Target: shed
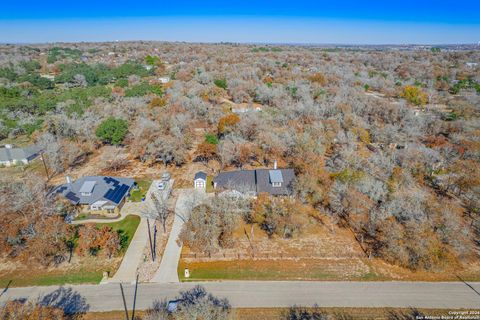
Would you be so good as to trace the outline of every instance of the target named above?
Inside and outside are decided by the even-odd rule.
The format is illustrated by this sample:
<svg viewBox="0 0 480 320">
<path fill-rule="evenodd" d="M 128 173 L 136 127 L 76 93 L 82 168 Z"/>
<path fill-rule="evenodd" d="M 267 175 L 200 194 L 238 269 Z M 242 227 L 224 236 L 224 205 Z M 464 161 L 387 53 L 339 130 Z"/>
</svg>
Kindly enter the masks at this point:
<svg viewBox="0 0 480 320">
<path fill-rule="evenodd" d="M 200 171 L 196 173 L 194 179 L 194 188 L 197 189 L 205 189 L 206 187 L 207 174 L 201 171 Z"/>
</svg>

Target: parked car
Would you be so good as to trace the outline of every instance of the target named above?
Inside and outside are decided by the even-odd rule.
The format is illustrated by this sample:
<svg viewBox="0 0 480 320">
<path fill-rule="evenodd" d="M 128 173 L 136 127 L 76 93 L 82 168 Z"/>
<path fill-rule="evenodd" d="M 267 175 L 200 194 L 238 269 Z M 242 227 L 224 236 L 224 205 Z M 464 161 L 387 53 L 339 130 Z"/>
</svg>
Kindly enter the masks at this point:
<svg viewBox="0 0 480 320">
<path fill-rule="evenodd" d="M 171 177 L 170 173 L 166 172 L 165 171 L 162 175 L 162 177 L 161 177 L 163 181 L 169 181 Z"/>
<path fill-rule="evenodd" d="M 162 181 L 158 182 L 156 184 L 157 189 L 160 190 L 165 190 L 167 185 L 166 182 Z"/>
</svg>

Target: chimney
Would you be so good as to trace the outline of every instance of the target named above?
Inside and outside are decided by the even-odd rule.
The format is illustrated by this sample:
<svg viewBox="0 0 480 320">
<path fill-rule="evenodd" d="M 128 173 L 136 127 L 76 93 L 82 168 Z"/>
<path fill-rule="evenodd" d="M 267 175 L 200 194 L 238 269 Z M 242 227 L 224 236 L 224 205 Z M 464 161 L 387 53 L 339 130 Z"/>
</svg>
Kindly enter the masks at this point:
<svg viewBox="0 0 480 320">
<path fill-rule="evenodd" d="M 277 170 L 277 160 L 274 160 L 274 170 Z"/>
<path fill-rule="evenodd" d="M 71 184 L 72 180 L 71 182 L 71 177 L 67 175 L 66 178 L 66 182 L 69 184 Z"/>
</svg>

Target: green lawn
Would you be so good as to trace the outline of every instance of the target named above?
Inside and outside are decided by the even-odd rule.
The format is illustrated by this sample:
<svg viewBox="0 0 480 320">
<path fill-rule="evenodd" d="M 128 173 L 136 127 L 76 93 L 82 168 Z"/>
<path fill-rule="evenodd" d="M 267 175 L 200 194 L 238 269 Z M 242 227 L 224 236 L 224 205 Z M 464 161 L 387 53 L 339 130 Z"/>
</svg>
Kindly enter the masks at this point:
<svg viewBox="0 0 480 320">
<path fill-rule="evenodd" d="M 148 179 L 139 179 L 137 180 L 136 180 L 138 188 L 137 190 L 133 190 L 130 194 L 130 200 L 133 202 L 140 202 L 143 197 L 145 197 L 146 194 L 152 182 L 152 180 Z"/>
<path fill-rule="evenodd" d="M 58 272 L 42 273 L 20 271 L 4 274 L 0 276 L 0 287 L 4 288 L 11 280 L 10 287 L 35 286 L 61 285 L 65 284 L 98 283 L 102 280 L 103 272 L 100 270 L 74 270 L 76 271 L 56 273 Z"/>
<path fill-rule="evenodd" d="M 104 226 L 108 226 L 112 228 L 114 230 L 128 237 L 128 239 L 124 247 L 127 248 L 131 241 L 140 222 L 140 217 L 135 215 L 128 215 L 122 220 L 117 222 L 103 223 L 98 223 L 97 226 L 99 228 Z"/>
<path fill-rule="evenodd" d="M 181 259 L 178 268 L 178 273 L 180 281 L 225 280 L 316 280 L 320 281 L 333 280 L 358 280 L 365 281 L 382 280 L 382 277 L 371 271 L 360 275 L 353 275 L 347 276 L 342 273 L 342 270 L 332 270 L 324 261 L 311 259 L 302 259 L 298 260 L 241 260 L 227 261 L 193 262 L 187 263 Z M 185 279 L 184 274 L 184 268 L 189 268 L 191 278 Z"/>
</svg>

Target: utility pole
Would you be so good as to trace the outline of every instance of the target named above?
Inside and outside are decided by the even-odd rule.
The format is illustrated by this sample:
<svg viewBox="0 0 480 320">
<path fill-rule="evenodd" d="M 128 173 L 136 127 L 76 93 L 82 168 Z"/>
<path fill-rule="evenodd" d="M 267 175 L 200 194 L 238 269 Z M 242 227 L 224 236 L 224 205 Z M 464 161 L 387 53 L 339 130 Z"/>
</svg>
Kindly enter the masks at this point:
<svg viewBox="0 0 480 320">
<path fill-rule="evenodd" d="M 47 180 L 48 181 L 49 179 L 49 175 L 48 170 L 44 157 L 44 153 L 42 150 L 41 155 L 41 157 L 46 174 Z"/>
<path fill-rule="evenodd" d="M 156 245 L 157 231 L 157 227 L 155 222 L 154 227 L 154 231 L 153 248 L 153 261 L 155 261 L 156 257 Z"/>
<path fill-rule="evenodd" d="M 147 224 L 149 239 L 150 249 L 151 251 L 152 261 L 154 261 L 154 254 L 152 244 L 152 240 L 150 226 L 149 220 L 147 217 Z"/>
<path fill-rule="evenodd" d="M 134 296 L 133 307 L 132 316 L 131 320 L 134 320 L 135 311 L 136 303 L 137 292 L 138 284 L 138 280 L 139 276 L 137 272 L 135 286 Z"/>
<path fill-rule="evenodd" d="M 123 288 L 122 283 L 119 283 L 121 291 L 123 302 L 125 312 L 126 320 L 129 320 L 129 318 L 126 302 Z"/>
</svg>

